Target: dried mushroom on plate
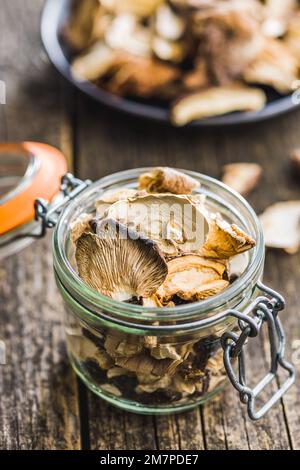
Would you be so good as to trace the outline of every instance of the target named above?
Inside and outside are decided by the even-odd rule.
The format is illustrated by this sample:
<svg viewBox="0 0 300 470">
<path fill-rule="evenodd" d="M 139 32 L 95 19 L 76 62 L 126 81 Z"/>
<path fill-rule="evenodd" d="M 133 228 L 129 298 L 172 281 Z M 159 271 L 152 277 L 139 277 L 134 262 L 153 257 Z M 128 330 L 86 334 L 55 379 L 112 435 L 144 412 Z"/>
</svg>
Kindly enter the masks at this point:
<svg viewBox="0 0 300 470">
<path fill-rule="evenodd" d="M 221 295 L 235 279 L 243 273 L 248 264 L 247 251 L 254 247 L 255 241 L 240 228 L 211 211 L 197 180 L 185 173 L 169 168 L 159 167 L 142 174 L 139 179 L 139 189 L 132 187 L 120 187 L 95 195 L 94 213 L 79 215 L 70 228 L 70 236 L 75 248 L 75 257 L 79 276 L 87 284 L 99 293 L 111 299 L 145 307 L 140 319 L 149 313 L 148 309 L 158 307 L 168 313 L 171 309 L 184 304 L 204 301 L 215 295 Z M 71 337 L 70 349 L 85 366 L 88 372 L 106 393 L 148 403 L 166 403 L 203 395 L 225 380 L 219 338 L 200 338 L 196 335 L 178 340 L 177 336 L 135 335 L 105 327 L 96 333 L 83 326 L 83 336 L 78 343 Z M 153 321 L 153 325 L 159 325 L 159 321 Z"/>
<path fill-rule="evenodd" d="M 265 96 L 262 90 L 255 88 L 249 88 L 234 85 L 228 86 L 211 87 L 185 96 L 174 103 L 171 113 L 171 119 L 174 124 L 179 125 L 184 125 L 193 120 L 205 118 L 223 114 L 235 111 L 258 111 L 264 107 L 266 100 Z"/>
<path fill-rule="evenodd" d="M 258 111 L 266 104 L 266 86 L 283 95 L 292 93 L 293 83 L 300 78 L 300 3 L 296 0 L 118 0 L 74 0 L 74 5 L 69 19 L 63 30 L 63 37 L 74 50 L 72 69 L 77 79 L 91 81 L 101 88 L 119 96 L 147 100 L 156 99 L 164 106 L 169 106 L 172 122 L 180 127 L 194 120 L 237 111 Z"/>
</svg>

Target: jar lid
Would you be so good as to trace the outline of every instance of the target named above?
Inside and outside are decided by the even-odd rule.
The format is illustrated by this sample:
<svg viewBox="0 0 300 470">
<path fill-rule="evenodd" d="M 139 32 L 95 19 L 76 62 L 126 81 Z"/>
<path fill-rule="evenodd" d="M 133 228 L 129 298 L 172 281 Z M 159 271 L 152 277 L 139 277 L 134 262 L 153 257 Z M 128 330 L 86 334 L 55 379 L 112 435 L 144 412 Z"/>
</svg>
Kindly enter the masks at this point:
<svg viewBox="0 0 300 470">
<path fill-rule="evenodd" d="M 5 243 L 6 249 L 4 254 L 10 254 L 18 250 L 9 245 L 15 242 L 16 238 L 21 239 L 20 235 L 23 233 L 33 233 L 37 226 L 34 222 L 34 200 L 39 197 L 51 201 L 55 195 L 59 192 L 61 179 L 67 170 L 66 160 L 61 152 L 55 148 L 46 144 L 34 142 L 22 142 L 20 143 L 0 143 L 0 258 L 3 253 L 1 249 Z M 32 240 L 29 239 L 17 245 L 22 248 L 26 244 Z"/>
</svg>

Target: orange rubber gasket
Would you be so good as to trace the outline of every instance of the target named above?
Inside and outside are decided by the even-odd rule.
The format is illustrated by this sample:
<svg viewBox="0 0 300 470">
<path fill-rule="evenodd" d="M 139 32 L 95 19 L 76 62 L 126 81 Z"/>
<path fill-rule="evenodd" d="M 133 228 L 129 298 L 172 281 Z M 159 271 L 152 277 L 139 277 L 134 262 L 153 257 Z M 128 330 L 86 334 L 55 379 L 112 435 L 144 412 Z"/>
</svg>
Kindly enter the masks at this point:
<svg viewBox="0 0 300 470">
<path fill-rule="evenodd" d="M 34 219 L 34 202 L 36 198 L 42 198 L 50 201 L 59 191 L 60 187 L 61 178 L 67 171 L 67 166 L 65 158 L 59 150 L 49 145 L 35 142 L 22 142 L 20 143 L 0 143 L 0 153 L 18 153 L 25 156 L 33 155 L 39 160 L 39 168 L 28 185 L 14 197 L 0 206 L 0 235 L 8 232 Z"/>
</svg>

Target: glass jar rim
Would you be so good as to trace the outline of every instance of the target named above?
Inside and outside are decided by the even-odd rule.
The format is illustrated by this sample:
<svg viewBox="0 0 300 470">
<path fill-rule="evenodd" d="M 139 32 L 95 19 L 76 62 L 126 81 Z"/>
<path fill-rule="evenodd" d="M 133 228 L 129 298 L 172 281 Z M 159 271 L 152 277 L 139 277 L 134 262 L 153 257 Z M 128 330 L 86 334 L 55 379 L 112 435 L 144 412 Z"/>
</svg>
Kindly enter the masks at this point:
<svg viewBox="0 0 300 470">
<path fill-rule="evenodd" d="M 247 268 L 235 282 L 230 285 L 222 292 L 207 299 L 193 303 L 172 307 L 146 307 L 117 301 L 101 294 L 87 285 L 79 276 L 72 267 L 67 256 L 64 242 L 69 225 L 69 221 L 76 210 L 80 201 L 87 200 L 89 196 L 99 190 L 105 191 L 115 185 L 124 186 L 126 181 L 137 181 L 139 174 L 152 170 L 151 166 L 122 171 L 103 177 L 92 184 L 79 195 L 65 208 L 61 214 L 54 232 L 53 239 L 54 266 L 55 272 L 61 284 L 71 296 L 76 298 L 80 305 L 89 305 L 89 310 L 104 309 L 113 313 L 116 317 L 137 319 L 144 322 L 182 320 L 187 317 L 199 317 L 226 305 L 241 293 L 245 288 L 259 273 L 264 259 L 264 241 L 262 229 L 258 218 L 250 204 L 238 193 L 214 178 L 189 170 L 179 170 L 197 179 L 200 183 L 204 184 L 221 193 L 219 197 L 214 193 L 213 200 L 223 204 L 226 208 L 235 209 L 236 214 L 243 212 L 251 223 L 255 233 L 256 245 L 253 249 L 251 259 Z"/>
</svg>

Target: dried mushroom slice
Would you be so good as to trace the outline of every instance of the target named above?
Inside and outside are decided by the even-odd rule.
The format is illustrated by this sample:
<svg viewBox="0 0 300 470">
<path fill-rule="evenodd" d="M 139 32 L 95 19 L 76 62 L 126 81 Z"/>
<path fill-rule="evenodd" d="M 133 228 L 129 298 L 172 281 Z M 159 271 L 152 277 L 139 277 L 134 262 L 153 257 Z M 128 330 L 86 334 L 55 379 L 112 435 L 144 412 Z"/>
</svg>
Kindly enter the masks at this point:
<svg viewBox="0 0 300 470">
<path fill-rule="evenodd" d="M 108 91 L 121 95 L 135 95 L 147 98 L 148 97 L 159 95 L 161 90 L 168 86 L 170 86 L 179 78 L 179 70 L 171 64 L 160 61 L 156 61 L 151 58 L 134 55 L 124 52 L 120 52 L 118 59 L 115 63 L 117 70 L 111 77 L 105 86 Z"/>
<path fill-rule="evenodd" d="M 170 41 L 176 41 L 180 39 L 183 35 L 186 27 L 186 23 L 183 17 L 176 14 L 169 6 L 164 3 L 156 10 L 155 27 L 156 31 L 160 37 Z"/>
<path fill-rule="evenodd" d="M 171 359 L 162 359 L 158 360 L 149 355 L 145 353 L 142 353 L 129 358 L 124 357 L 116 358 L 116 364 L 128 370 L 137 374 L 150 375 L 150 376 L 161 377 L 166 374 L 173 375 L 177 367 L 181 364 L 183 360 L 181 358 L 177 360 Z"/>
<path fill-rule="evenodd" d="M 218 215 L 212 215 L 209 225 L 209 232 L 206 240 L 200 251 L 200 255 L 209 258 L 226 259 L 249 250 L 255 246 L 255 240 L 245 233 L 244 231 L 234 224 L 230 224 L 223 219 Z"/>
<path fill-rule="evenodd" d="M 133 336 L 118 334 L 108 334 L 105 340 L 104 344 L 106 351 L 112 358 L 123 357 L 130 357 L 134 356 L 142 351 L 142 342 L 139 337 L 136 338 Z"/>
<path fill-rule="evenodd" d="M 119 201 L 140 196 L 143 196 L 147 194 L 147 192 L 143 190 L 138 190 L 124 187 L 126 188 L 122 188 L 114 190 L 110 190 L 106 191 L 96 200 L 95 205 L 97 216 L 102 217 L 104 216 L 105 212 L 109 207 L 112 204 Z"/>
<path fill-rule="evenodd" d="M 116 14 L 127 12 L 131 14 L 143 17 L 146 17 L 152 14 L 156 9 L 164 0 L 101 0 L 101 4 L 109 11 Z"/>
<path fill-rule="evenodd" d="M 211 79 L 211 84 L 225 85 L 240 77 L 242 71 L 257 55 L 261 47 L 260 20 L 261 6 L 256 0 L 218 1 L 213 4 L 197 9 L 192 16 L 192 29 L 194 33 L 194 37 L 199 40 L 199 57 L 205 57 Z"/>
<path fill-rule="evenodd" d="M 128 371 L 127 370 L 120 367 L 111 367 L 107 372 L 107 378 L 109 379 L 113 379 L 117 377 L 120 377 L 125 375 L 129 375 Z"/>
<path fill-rule="evenodd" d="M 185 90 L 190 91 L 198 91 L 204 88 L 208 88 L 210 85 L 210 79 L 208 69 L 207 61 L 202 58 L 197 60 L 195 66 L 193 70 L 184 74 L 182 79 L 184 86 Z"/>
<path fill-rule="evenodd" d="M 175 64 L 183 61 L 186 53 L 186 48 L 184 43 L 180 41 L 176 42 L 167 40 L 156 35 L 152 40 L 152 49 L 155 55 L 160 59 L 164 61 L 169 61 L 175 63 Z"/>
<path fill-rule="evenodd" d="M 272 248 L 277 248 L 285 250 L 287 253 L 292 254 L 297 253 L 300 247 L 300 201 L 288 201 L 284 202 L 279 202 L 270 206 L 259 218 L 263 228 L 266 246 Z"/>
<path fill-rule="evenodd" d="M 200 183 L 195 179 L 179 171 L 166 167 L 158 167 L 147 173 L 142 174 L 139 178 L 139 187 L 151 193 L 169 193 L 181 195 L 187 195 L 192 193 L 196 189 L 200 188 Z"/>
<path fill-rule="evenodd" d="M 151 351 L 151 356 L 158 360 L 165 359 L 181 360 L 181 356 L 177 351 L 175 347 L 169 344 L 161 344 L 156 347 L 154 347 Z"/>
<path fill-rule="evenodd" d="M 291 19 L 289 23 L 287 33 L 284 38 L 284 42 L 292 53 L 297 59 L 299 64 L 300 58 L 300 8 L 297 13 Z"/>
<path fill-rule="evenodd" d="M 97 347 L 92 341 L 87 338 L 83 336 L 73 336 L 69 335 L 68 338 L 68 342 L 70 350 L 74 357 L 79 358 L 81 361 L 92 360 L 97 363 L 100 368 L 104 370 L 107 370 L 113 366 L 113 362 L 111 358 L 105 350 L 98 345 Z"/>
<path fill-rule="evenodd" d="M 205 363 L 201 369 L 197 368 L 194 363 L 187 363 L 178 369 L 173 379 L 173 385 L 177 391 L 185 395 L 191 395 L 195 393 L 199 393 L 202 394 L 215 389 L 218 386 L 225 380 L 226 376 L 223 360 L 223 352 L 221 348 L 218 351 L 206 358 Z"/>
<path fill-rule="evenodd" d="M 143 383 L 143 382 L 138 385 L 137 385 L 135 389 L 136 393 L 153 393 L 157 391 L 158 390 L 163 390 L 167 389 L 171 386 L 172 378 L 168 375 L 166 375 L 149 383 Z"/>
<path fill-rule="evenodd" d="M 171 118 L 173 123 L 178 126 L 183 126 L 196 119 L 201 119 L 224 114 L 236 111 L 257 111 L 263 108 L 266 102 L 266 96 L 262 90 L 254 88 L 248 88 L 244 86 L 235 86 L 213 87 L 198 92 L 192 93 L 180 99 L 172 106 L 171 113 Z"/>
<path fill-rule="evenodd" d="M 188 255 L 168 261 L 168 274 L 166 279 L 156 292 L 163 302 L 170 300 L 175 295 L 186 301 L 192 301 L 203 300 L 222 291 L 228 286 L 229 282 L 223 278 L 226 271 L 226 264 L 218 261 L 210 260 L 194 255 Z"/>
<path fill-rule="evenodd" d="M 158 337 L 156 336 L 145 336 L 143 339 L 143 344 L 146 349 L 150 349 L 150 350 L 156 347 L 157 347 L 158 343 Z"/>
<path fill-rule="evenodd" d="M 77 241 L 75 254 L 79 275 L 89 286 L 101 293 L 116 300 L 125 301 L 134 296 L 150 297 L 163 282 L 167 274 L 167 265 L 155 243 L 111 220 L 105 220 L 97 225 L 97 235 L 92 233 L 84 233 Z"/>
<path fill-rule="evenodd" d="M 90 223 L 93 218 L 93 214 L 82 213 L 76 220 L 71 223 L 70 227 L 71 233 L 70 237 L 73 243 L 75 243 L 82 234 L 87 231 L 90 231 Z"/>
<path fill-rule="evenodd" d="M 105 33 L 105 41 L 108 46 L 116 50 L 122 50 L 135 55 L 149 57 L 151 54 L 151 41 L 152 35 L 150 29 L 139 24 L 137 16 L 127 13 L 122 13 L 124 14 L 117 15 L 111 22 Z"/>
<path fill-rule="evenodd" d="M 295 12 L 297 8 L 297 0 L 266 0 L 265 5 L 265 16 L 266 18 L 262 26 L 262 30 L 265 36 L 274 38 L 278 38 L 284 36 L 287 30 L 289 22 L 291 18 Z"/>
<path fill-rule="evenodd" d="M 221 181 L 243 195 L 250 193 L 257 185 L 262 175 L 262 168 L 260 165 L 253 163 L 234 163 L 223 166 L 223 177 Z"/>
<path fill-rule="evenodd" d="M 77 57 L 75 59 L 72 64 L 72 73 L 74 77 L 78 80 L 83 81 L 93 81 L 98 79 L 105 75 L 111 68 L 116 62 L 117 53 L 108 47 L 101 41 L 96 43 L 88 50 Z"/>
<path fill-rule="evenodd" d="M 197 205 L 192 202 L 190 196 L 182 196 L 170 194 L 151 194 L 151 195 L 133 198 L 126 201 L 120 201 L 110 206 L 107 212 L 107 217 L 116 220 L 135 231 L 156 242 L 163 253 L 169 256 L 176 256 L 188 252 L 194 252 L 199 250 L 205 239 L 208 229 L 207 221 Z"/>
<path fill-rule="evenodd" d="M 144 298 L 141 299 L 141 304 L 145 307 L 153 308 L 158 307 L 162 307 L 162 305 L 156 294 L 155 294 L 150 297 Z"/>
<path fill-rule="evenodd" d="M 69 22 L 63 31 L 63 36 L 66 41 L 75 49 L 80 51 L 90 46 L 92 42 L 93 38 L 92 31 L 93 33 L 93 25 L 94 17 L 100 9 L 100 5 L 99 0 L 77 0 L 73 2 L 71 16 Z"/>
<path fill-rule="evenodd" d="M 115 396 L 120 397 L 122 396 L 122 392 L 114 385 L 107 383 L 103 384 L 100 384 L 100 388 L 106 392 L 110 394 Z"/>
<path fill-rule="evenodd" d="M 227 376 L 224 365 L 223 350 L 219 350 L 213 357 L 209 358 L 206 368 L 207 367 L 209 378 L 207 393 L 208 393 L 217 389 L 217 387 L 221 386 L 227 378 Z"/>
<path fill-rule="evenodd" d="M 263 49 L 256 59 L 246 68 L 243 74 L 244 79 L 248 82 L 257 84 L 258 83 L 271 86 L 280 93 L 285 94 L 291 91 L 294 83 L 298 77 L 298 69 L 299 65 L 297 59 L 289 49 L 282 41 L 274 39 L 269 39 L 265 41 Z"/>
</svg>

